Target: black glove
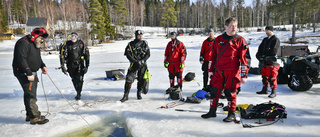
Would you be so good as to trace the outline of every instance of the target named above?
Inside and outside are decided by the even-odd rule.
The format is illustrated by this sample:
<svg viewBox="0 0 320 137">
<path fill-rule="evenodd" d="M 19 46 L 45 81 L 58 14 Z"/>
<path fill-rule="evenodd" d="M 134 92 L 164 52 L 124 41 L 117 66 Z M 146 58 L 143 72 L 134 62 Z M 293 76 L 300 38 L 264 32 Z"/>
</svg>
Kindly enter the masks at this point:
<svg viewBox="0 0 320 137">
<path fill-rule="evenodd" d="M 135 61 L 133 64 L 132 68 L 135 69 L 139 69 L 141 65 L 141 62 L 139 61 Z"/>
<path fill-rule="evenodd" d="M 142 65 L 146 63 L 144 62 L 146 61 L 142 60 L 138 62 L 141 64 L 139 65 Z"/>
<path fill-rule="evenodd" d="M 259 61 L 264 61 L 265 60 L 265 56 L 263 54 L 259 59 Z"/>
<path fill-rule="evenodd" d="M 83 70 L 83 73 L 86 74 L 88 70 L 88 68 L 86 66 Z"/>
<path fill-rule="evenodd" d="M 61 68 L 62 72 L 66 75 L 69 75 L 67 73 L 67 69 L 63 66 L 61 66 Z"/>
</svg>

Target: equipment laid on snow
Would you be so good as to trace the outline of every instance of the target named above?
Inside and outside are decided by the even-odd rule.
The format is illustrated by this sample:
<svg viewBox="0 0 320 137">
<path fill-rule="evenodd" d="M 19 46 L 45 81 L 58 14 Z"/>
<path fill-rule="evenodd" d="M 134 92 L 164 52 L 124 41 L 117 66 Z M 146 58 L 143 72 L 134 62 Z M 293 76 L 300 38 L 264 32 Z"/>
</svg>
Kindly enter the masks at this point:
<svg viewBox="0 0 320 137">
<path fill-rule="evenodd" d="M 274 102 L 268 101 L 270 102 L 267 102 L 255 105 L 249 105 L 247 109 L 242 109 L 241 112 L 241 118 L 248 119 L 259 119 L 258 125 L 247 124 L 243 124 L 241 120 L 240 122 L 237 121 L 237 123 L 239 123 L 241 122 L 243 127 L 246 128 L 258 127 L 271 125 L 275 123 L 284 118 L 287 118 L 287 111 L 285 110 L 285 106 L 282 105 Z M 260 120 L 262 119 L 266 119 L 266 121 L 274 121 L 274 122 L 266 124 L 262 124 Z"/>
<path fill-rule="evenodd" d="M 176 86 L 171 87 L 166 90 L 166 94 L 169 94 L 169 98 L 171 98 L 173 100 L 178 100 L 182 98 L 182 93 L 180 88 L 179 85 L 174 85 Z"/>
<path fill-rule="evenodd" d="M 196 97 L 187 97 L 186 101 L 184 102 L 189 103 L 201 103 L 201 99 Z"/>
<path fill-rule="evenodd" d="M 186 81 L 191 81 L 195 79 L 195 73 L 193 72 L 188 72 L 185 76 L 183 80 Z"/>
<path fill-rule="evenodd" d="M 241 112 L 241 117 L 245 119 L 256 119 L 263 118 L 273 120 L 276 118 L 286 118 L 287 116 L 287 112 L 285 106 L 279 104 L 274 102 L 268 101 L 270 102 L 267 102 L 255 105 L 256 106 L 251 105 L 246 109 L 242 109 Z"/>
<path fill-rule="evenodd" d="M 281 46 L 277 54 L 279 59 L 281 59 L 283 63 L 283 68 L 282 66 L 279 70 L 278 79 L 278 83 L 284 84 L 288 84 L 289 88 L 293 90 L 294 91 L 306 91 L 310 89 L 313 85 L 315 83 L 319 83 L 320 81 L 320 45 L 318 48 L 316 52 L 310 52 L 308 48 L 308 46 Z"/>
<path fill-rule="evenodd" d="M 106 72 L 106 76 L 107 76 L 106 80 L 112 80 L 125 79 L 125 70 L 123 69 L 118 69 L 114 70 L 104 71 Z"/>
</svg>

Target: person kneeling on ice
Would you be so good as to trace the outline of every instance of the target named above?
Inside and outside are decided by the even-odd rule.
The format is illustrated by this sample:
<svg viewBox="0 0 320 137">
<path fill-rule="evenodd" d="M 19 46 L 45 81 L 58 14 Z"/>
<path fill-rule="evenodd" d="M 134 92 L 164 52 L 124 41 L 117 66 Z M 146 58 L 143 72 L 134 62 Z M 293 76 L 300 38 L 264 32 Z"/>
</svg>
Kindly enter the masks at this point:
<svg viewBox="0 0 320 137">
<path fill-rule="evenodd" d="M 37 101 L 37 84 L 39 81 L 37 75 L 37 71 L 41 68 L 43 74 L 47 74 L 47 70 L 46 66 L 41 58 L 40 48 L 42 43 L 44 42 L 44 39 L 48 37 L 48 33 L 44 28 L 40 27 L 36 27 L 31 33 L 32 34 L 27 36 L 23 37 L 16 42 L 14 50 L 14 54 L 12 66 L 13 68 L 13 72 L 15 76 L 18 80 L 24 92 L 24 103 L 26 111 L 26 121 L 30 121 L 30 124 L 44 124 L 50 121 L 44 117 L 46 116 L 41 116 L 41 114 L 36 103 Z"/>
<path fill-rule="evenodd" d="M 213 75 L 210 81 L 210 109 L 208 113 L 201 116 L 203 118 L 216 117 L 216 112 L 218 105 L 219 98 L 223 90 L 228 102 L 228 116 L 222 121 L 226 122 L 230 122 L 235 120 L 236 101 L 236 90 L 240 87 L 241 83 L 246 83 L 248 71 L 249 69 L 246 57 L 246 53 L 249 47 L 247 43 L 243 37 L 237 34 L 237 20 L 234 18 L 228 18 L 225 22 L 225 26 L 226 32 L 216 38 L 214 43 L 211 61 L 213 62 L 209 68 L 209 76 Z"/>
<path fill-rule="evenodd" d="M 167 68 L 169 73 L 170 87 L 173 87 L 175 82 L 174 80 L 176 76 L 177 78 L 177 82 L 179 86 L 181 91 L 182 91 L 182 84 L 183 80 L 182 76 L 184 65 L 185 67 L 184 62 L 186 58 L 187 53 L 185 45 L 177 39 L 177 34 L 174 32 L 170 32 L 171 40 L 167 45 L 165 52 L 164 67 Z"/>
<path fill-rule="evenodd" d="M 148 44 L 145 40 L 142 40 L 143 35 L 143 31 L 139 30 L 138 29 L 135 33 L 135 39 L 129 43 L 125 49 L 125 53 L 124 54 L 130 62 L 130 66 L 128 69 L 128 71 L 126 76 L 126 80 L 124 88 L 124 95 L 122 99 L 119 101 L 124 102 L 128 100 L 128 96 L 133 82 L 136 77 L 137 72 L 138 74 L 138 79 L 137 77 L 138 82 L 137 87 L 137 98 L 138 100 L 142 99 L 141 94 L 142 90 L 147 86 L 147 82 L 144 78 L 144 73 L 146 72 L 147 68 L 147 62 L 146 62 L 150 56 L 150 50 Z"/>
<path fill-rule="evenodd" d="M 67 41 L 62 47 L 60 53 L 60 60 L 62 72 L 67 75 L 68 72 L 69 74 L 72 79 L 73 84 L 77 94 L 75 98 L 76 100 L 80 100 L 84 79 L 84 74 L 86 74 L 88 70 L 89 64 L 89 58 L 90 56 L 89 51 L 87 47 L 81 39 L 80 41 L 78 34 L 74 32 L 72 32 L 70 36 L 72 40 Z M 67 68 L 66 70 L 65 65 L 66 63 Z"/>
</svg>

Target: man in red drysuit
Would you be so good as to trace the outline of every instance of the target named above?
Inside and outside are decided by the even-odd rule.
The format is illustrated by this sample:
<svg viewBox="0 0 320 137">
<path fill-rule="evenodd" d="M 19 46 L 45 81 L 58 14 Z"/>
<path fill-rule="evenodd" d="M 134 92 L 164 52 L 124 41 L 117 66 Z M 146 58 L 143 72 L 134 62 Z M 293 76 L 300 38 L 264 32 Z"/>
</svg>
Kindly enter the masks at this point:
<svg viewBox="0 0 320 137">
<path fill-rule="evenodd" d="M 206 90 L 207 85 L 208 81 L 208 69 L 209 64 L 212 53 L 212 48 L 214 44 L 214 33 L 212 29 L 210 29 L 209 32 L 209 37 L 203 42 L 200 53 L 200 58 L 199 60 L 202 65 L 203 77 L 203 90 Z"/>
<path fill-rule="evenodd" d="M 247 43 L 243 37 L 237 34 L 237 20 L 234 18 L 228 18 L 225 22 L 225 33 L 224 33 L 216 38 L 214 43 L 211 61 L 213 61 L 209 69 L 209 77 L 213 74 L 210 84 L 210 109 L 208 113 L 201 116 L 203 118 L 216 117 L 216 112 L 220 95 L 223 90 L 228 102 L 228 116 L 222 121 L 226 122 L 230 122 L 235 120 L 236 101 L 236 90 L 240 87 L 241 83 L 246 83 L 248 71 L 249 69 L 246 57 L 246 53 L 249 47 Z"/>
<path fill-rule="evenodd" d="M 168 69 L 170 82 L 170 87 L 173 87 L 174 85 L 174 81 L 176 76 L 177 78 L 177 82 L 180 88 L 181 91 L 182 89 L 182 83 L 183 79 L 182 76 L 184 65 L 185 67 L 184 63 L 187 54 L 185 45 L 177 39 L 177 35 L 175 32 L 171 32 L 170 34 L 171 40 L 167 45 L 165 52 L 164 67 L 166 67 Z"/>
</svg>

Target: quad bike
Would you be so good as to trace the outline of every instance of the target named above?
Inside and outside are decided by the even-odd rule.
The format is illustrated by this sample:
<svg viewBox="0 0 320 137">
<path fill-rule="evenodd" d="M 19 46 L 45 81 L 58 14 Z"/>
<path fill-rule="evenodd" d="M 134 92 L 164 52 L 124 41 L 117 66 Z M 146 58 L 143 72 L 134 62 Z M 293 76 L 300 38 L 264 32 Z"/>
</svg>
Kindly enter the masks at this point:
<svg viewBox="0 0 320 137">
<path fill-rule="evenodd" d="M 308 46 L 281 46 L 278 51 L 277 56 L 278 54 L 278 59 L 281 59 L 282 63 L 283 63 L 278 72 L 279 72 L 277 79 L 279 84 L 288 84 L 288 86 L 291 90 L 296 91 L 306 91 L 310 89 L 313 85 L 315 83 L 320 83 L 320 45 L 318 48 L 316 52 L 310 52 L 308 48 Z"/>
</svg>

